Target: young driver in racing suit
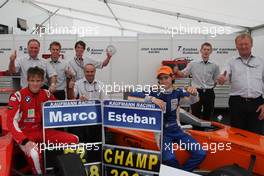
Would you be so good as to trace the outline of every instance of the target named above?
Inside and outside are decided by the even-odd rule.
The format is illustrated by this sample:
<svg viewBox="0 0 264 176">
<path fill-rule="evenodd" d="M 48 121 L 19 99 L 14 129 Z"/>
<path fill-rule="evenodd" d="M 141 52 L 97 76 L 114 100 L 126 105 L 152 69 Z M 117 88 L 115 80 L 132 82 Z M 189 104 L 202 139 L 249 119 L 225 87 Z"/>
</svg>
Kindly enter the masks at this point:
<svg viewBox="0 0 264 176">
<path fill-rule="evenodd" d="M 55 100 L 54 96 L 50 94 L 48 90 L 41 89 L 44 79 L 44 70 L 38 67 L 32 67 L 28 69 L 27 74 L 28 87 L 22 89 L 16 92 L 10 96 L 8 107 L 8 123 L 9 129 L 14 139 L 25 154 L 28 162 L 30 165 L 34 174 L 43 174 L 43 165 L 41 152 L 39 146 L 37 146 L 43 142 L 42 115 L 42 103 L 43 103 L 49 100 Z M 45 143 L 59 143 L 63 144 L 78 143 L 78 137 L 74 135 L 61 131 L 51 130 L 53 129 L 46 129 L 45 132 Z"/>
<path fill-rule="evenodd" d="M 173 89 L 173 83 L 174 81 L 173 72 L 171 68 L 167 66 L 162 66 L 158 69 L 157 76 L 160 85 L 164 88 L 164 91 L 155 92 L 151 92 L 150 95 L 145 97 L 146 102 L 150 101 L 157 105 L 164 111 L 163 130 L 163 147 L 162 156 L 163 164 L 173 167 L 182 169 L 188 171 L 192 171 L 205 159 L 206 153 L 202 148 L 200 144 L 192 137 L 186 133 L 182 131 L 181 127 L 177 124 L 177 109 L 179 105 L 188 104 L 192 104 L 199 101 L 198 94 L 196 88 L 188 87 L 186 91 L 181 89 Z M 196 146 L 193 148 L 184 148 L 192 155 L 181 168 L 176 158 L 174 151 L 172 151 L 172 147 L 176 142 L 180 147 L 180 144 L 184 144 L 187 146 Z M 168 147 L 165 146 L 170 146 L 170 150 Z"/>
</svg>

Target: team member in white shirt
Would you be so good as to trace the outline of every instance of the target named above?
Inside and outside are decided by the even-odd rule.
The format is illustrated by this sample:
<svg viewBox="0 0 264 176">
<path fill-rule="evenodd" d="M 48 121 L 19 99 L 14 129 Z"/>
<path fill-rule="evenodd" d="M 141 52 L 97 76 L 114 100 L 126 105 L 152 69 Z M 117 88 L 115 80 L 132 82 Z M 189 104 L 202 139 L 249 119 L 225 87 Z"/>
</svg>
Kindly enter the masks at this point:
<svg viewBox="0 0 264 176">
<path fill-rule="evenodd" d="M 50 57 L 48 60 L 48 64 L 52 66 L 55 70 L 57 74 L 57 77 L 56 90 L 53 94 L 57 100 L 65 100 L 66 96 L 66 92 L 67 78 L 72 78 L 72 77 L 74 73 L 72 69 L 69 66 L 68 62 L 67 62 L 60 57 L 61 45 L 59 42 L 55 41 L 50 44 L 51 59 Z"/>
<path fill-rule="evenodd" d="M 21 58 L 17 58 L 16 51 L 10 56 L 9 71 L 11 74 L 17 72 L 21 73 L 21 78 L 20 82 L 21 88 L 23 88 L 27 87 L 27 71 L 30 67 L 34 67 L 37 66 L 41 68 L 45 71 L 45 79 L 48 74 L 48 76 L 50 80 L 50 84 L 51 83 L 49 88 L 52 93 L 56 90 L 56 77 L 57 75 L 55 70 L 49 65 L 47 61 L 43 59 L 38 57 L 39 52 L 40 48 L 40 43 L 37 39 L 32 39 L 28 41 L 27 46 L 29 56 L 27 57 Z M 45 82 L 47 85 L 47 80 Z"/>
<path fill-rule="evenodd" d="M 85 77 L 81 79 L 76 82 L 75 83 L 71 80 L 69 84 L 69 98 L 72 99 L 77 99 L 77 98 L 81 100 L 98 99 L 103 99 L 104 97 L 104 92 L 100 91 L 103 89 L 101 89 L 103 85 L 100 81 L 96 80 L 95 81 L 96 67 L 92 64 L 87 64 L 84 66 L 84 70 L 83 70 Z"/>
<path fill-rule="evenodd" d="M 235 127 L 243 129 L 260 134 L 264 134 L 263 130 L 264 122 L 264 105 L 263 94 L 264 72 L 264 63 L 262 59 L 253 55 L 252 54 L 253 38 L 248 34 L 244 33 L 237 36 L 235 40 L 236 47 L 238 51 L 239 56 L 232 59 L 228 63 L 223 73 L 219 76 L 218 81 L 219 84 L 223 84 L 229 79 L 231 87 L 230 93 L 229 104 L 231 116 L 231 125 Z"/>
<path fill-rule="evenodd" d="M 108 65 L 109 62 L 112 56 L 109 52 L 106 53 L 107 55 L 106 59 L 103 61 L 97 61 L 91 58 L 84 57 L 83 55 L 86 48 L 86 44 L 82 41 L 77 41 L 75 45 L 75 52 L 76 56 L 71 60 L 70 59 L 69 64 L 72 70 L 74 71 L 75 75 L 75 79 L 76 81 L 83 78 L 84 77 L 84 73 L 83 71 L 84 65 L 88 64 L 92 64 L 97 68 L 102 68 Z"/>
</svg>

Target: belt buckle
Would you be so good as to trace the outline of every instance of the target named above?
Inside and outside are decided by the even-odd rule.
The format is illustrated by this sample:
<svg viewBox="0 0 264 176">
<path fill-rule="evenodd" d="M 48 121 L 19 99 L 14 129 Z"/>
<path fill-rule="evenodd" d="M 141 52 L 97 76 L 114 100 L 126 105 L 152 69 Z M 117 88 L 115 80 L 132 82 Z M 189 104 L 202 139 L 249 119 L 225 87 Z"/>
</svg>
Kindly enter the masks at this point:
<svg viewBox="0 0 264 176">
<path fill-rule="evenodd" d="M 251 98 L 245 98 L 246 103 L 247 102 L 250 102 L 251 100 Z"/>
</svg>

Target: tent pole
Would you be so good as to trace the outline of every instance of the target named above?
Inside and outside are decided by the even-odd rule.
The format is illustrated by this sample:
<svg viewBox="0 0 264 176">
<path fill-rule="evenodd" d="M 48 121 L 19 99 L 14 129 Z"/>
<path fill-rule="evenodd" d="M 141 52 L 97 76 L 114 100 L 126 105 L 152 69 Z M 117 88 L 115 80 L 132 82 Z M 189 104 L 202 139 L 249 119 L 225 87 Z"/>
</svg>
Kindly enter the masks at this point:
<svg viewBox="0 0 264 176">
<path fill-rule="evenodd" d="M 100 17 L 104 18 L 109 19 L 115 20 L 115 18 L 113 17 L 100 14 L 86 11 L 81 10 L 72 8 L 70 8 L 63 6 L 51 4 L 50 3 L 40 2 L 33 0 L 34 2 L 35 3 L 44 5 L 52 7 L 60 8 L 61 9 L 68 10 L 72 11 L 86 14 Z M 133 24 L 149 27 L 158 29 L 165 30 L 165 27 L 163 26 L 155 25 L 147 23 L 140 22 L 118 17 L 120 18 L 116 18 L 120 21 L 128 23 Z"/>
<path fill-rule="evenodd" d="M 35 31 L 39 30 L 39 28 L 53 16 L 61 9 L 57 9 L 57 10 L 53 12 L 53 13 L 48 16 L 48 18 L 47 18 L 35 29 L 31 32 L 32 35 Z"/>
<path fill-rule="evenodd" d="M 123 2 L 115 0 L 98 0 L 101 1 L 107 1 L 107 3 L 115 4 L 116 5 L 123 6 L 131 8 L 139 9 L 140 10 L 151 11 L 151 12 L 163 14 L 172 16 L 179 17 L 187 19 L 196 21 L 201 22 L 218 25 L 223 26 L 227 26 L 243 30 L 245 30 L 249 27 L 243 26 L 230 24 L 223 22 L 213 20 L 202 18 L 197 17 L 189 15 L 183 14 L 177 12 L 173 12 L 159 9 L 148 7 L 138 5 L 130 3 Z"/>
</svg>

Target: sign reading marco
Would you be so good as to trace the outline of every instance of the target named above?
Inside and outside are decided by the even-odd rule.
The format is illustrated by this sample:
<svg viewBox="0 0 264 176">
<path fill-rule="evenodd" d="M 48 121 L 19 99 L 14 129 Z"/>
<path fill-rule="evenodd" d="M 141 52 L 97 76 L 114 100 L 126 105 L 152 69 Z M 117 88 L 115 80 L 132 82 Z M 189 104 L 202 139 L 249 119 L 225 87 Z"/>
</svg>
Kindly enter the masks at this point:
<svg viewBox="0 0 264 176">
<path fill-rule="evenodd" d="M 101 106 L 100 101 L 94 100 L 90 100 L 92 101 L 60 101 L 48 102 L 44 104 L 44 116 L 46 117 L 44 120 L 44 124 L 45 128 L 50 128 L 68 126 L 66 127 L 73 126 L 80 126 L 90 124 L 101 123 Z"/>
<path fill-rule="evenodd" d="M 53 172 L 55 156 L 60 155 L 65 155 L 71 153 L 79 155 L 82 162 L 86 169 L 87 175 L 102 175 L 102 157 L 101 159 L 102 151 L 102 118 L 101 103 L 99 100 L 77 101 L 79 100 L 65 100 L 63 101 L 53 101 L 45 102 L 43 106 L 43 123 L 44 131 L 43 137 L 45 140 L 46 133 L 46 129 L 55 129 L 60 128 L 60 130 L 66 130 L 67 132 L 78 136 L 79 140 L 79 144 L 72 144 L 68 145 L 64 144 L 59 144 L 54 145 L 48 144 L 45 147 L 44 153 L 45 169 L 48 174 Z"/>
</svg>

